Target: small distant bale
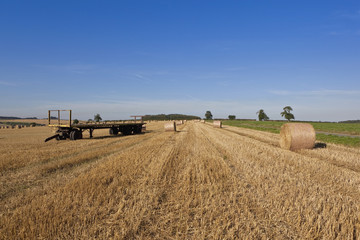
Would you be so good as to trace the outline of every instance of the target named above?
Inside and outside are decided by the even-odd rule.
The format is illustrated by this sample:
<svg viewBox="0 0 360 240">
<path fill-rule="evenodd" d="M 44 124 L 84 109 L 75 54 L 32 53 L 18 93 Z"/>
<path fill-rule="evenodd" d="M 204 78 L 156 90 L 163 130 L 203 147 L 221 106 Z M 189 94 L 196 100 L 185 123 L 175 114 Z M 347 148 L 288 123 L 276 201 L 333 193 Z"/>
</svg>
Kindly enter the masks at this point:
<svg viewBox="0 0 360 240">
<path fill-rule="evenodd" d="M 280 133 L 280 139 L 279 143 L 281 148 L 293 151 L 295 150 L 304 149 L 311 149 L 315 146 L 316 134 L 314 129 L 312 125 L 307 123 L 287 123 L 283 125 L 282 125 Z"/>
<path fill-rule="evenodd" d="M 15 129 L 21 129 L 21 125 L 17 125 L 16 124 Z"/>
<path fill-rule="evenodd" d="M 214 127 L 218 128 L 222 128 L 222 122 L 220 121 L 214 121 L 213 124 Z"/>
<path fill-rule="evenodd" d="M 6 129 L 9 129 L 10 127 L 11 126 L 6 126 Z"/>
<path fill-rule="evenodd" d="M 176 131 L 176 126 L 175 122 L 168 122 L 164 124 L 165 131 Z"/>
<path fill-rule="evenodd" d="M 202 120 L 199 122 L 204 123 L 205 123 L 205 120 Z"/>
<path fill-rule="evenodd" d="M 176 125 L 182 125 L 183 123 L 183 121 L 182 120 L 178 120 L 177 122 L 176 120 Z"/>
</svg>

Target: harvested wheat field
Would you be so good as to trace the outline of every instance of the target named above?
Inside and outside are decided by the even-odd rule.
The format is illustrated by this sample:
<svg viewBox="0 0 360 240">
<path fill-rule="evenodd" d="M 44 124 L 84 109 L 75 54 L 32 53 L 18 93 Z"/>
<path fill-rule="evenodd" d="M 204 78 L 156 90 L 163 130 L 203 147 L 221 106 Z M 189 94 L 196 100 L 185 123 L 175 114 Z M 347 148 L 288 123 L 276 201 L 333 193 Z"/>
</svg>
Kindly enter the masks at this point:
<svg viewBox="0 0 360 240">
<path fill-rule="evenodd" d="M 75 141 L 52 141 L 44 143 L 44 139 L 51 135 L 51 130 L 45 127 L 2 130 L 0 134 L 0 168 L 1 172 L 0 205 L 0 239 L 225 239 L 360 239 L 360 150 L 329 144 L 325 147 L 308 150 L 290 151 L 279 148 L 279 135 L 234 127 L 215 128 L 209 124 L 189 121 L 177 127 L 177 132 L 165 132 L 163 122 L 147 124 L 146 134 L 109 137 L 106 130 L 94 131 L 94 139 L 88 139 L 88 135 L 84 134 L 84 139 Z"/>
</svg>

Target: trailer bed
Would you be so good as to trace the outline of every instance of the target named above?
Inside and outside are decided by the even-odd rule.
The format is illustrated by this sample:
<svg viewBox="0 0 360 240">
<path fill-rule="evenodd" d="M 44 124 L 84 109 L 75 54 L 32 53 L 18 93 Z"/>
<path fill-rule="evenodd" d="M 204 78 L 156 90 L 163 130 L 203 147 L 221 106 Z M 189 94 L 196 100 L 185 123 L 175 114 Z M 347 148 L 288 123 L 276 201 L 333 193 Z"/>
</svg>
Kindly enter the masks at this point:
<svg viewBox="0 0 360 240">
<path fill-rule="evenodd" d="M 141 133 L 146 123 L 140 122 L 136 122 L 136 119 L 134 122 L 118 121 L 93 122 L 91 123 L 81 123 L 73 124 L 71 121 L 71 110 L 49 110 L 48 117 L 49 122 L 48 126 L 56 129 L 56 134 L 44 140 L 46 142 L 52 139 L 60 140 L 64 140 L 68 139 L 73 140 L 82 139 L 82 132 L 88 130 L 90 134 L 90 138 L 92 138 L 92 134 L 95 129 L 104 129 L 109 128 L 109 135 L 116 135 L 121 132 L 124 135 L 137 134 Z M 60 118 L 60 111 L 69 111 L 69 119 L 68 124 L 62 124 Z M 51 120 L 50 113 L 52 111 L 57 111 L 59 116 L 57 124 L 51 124 Z"/>
</svg>

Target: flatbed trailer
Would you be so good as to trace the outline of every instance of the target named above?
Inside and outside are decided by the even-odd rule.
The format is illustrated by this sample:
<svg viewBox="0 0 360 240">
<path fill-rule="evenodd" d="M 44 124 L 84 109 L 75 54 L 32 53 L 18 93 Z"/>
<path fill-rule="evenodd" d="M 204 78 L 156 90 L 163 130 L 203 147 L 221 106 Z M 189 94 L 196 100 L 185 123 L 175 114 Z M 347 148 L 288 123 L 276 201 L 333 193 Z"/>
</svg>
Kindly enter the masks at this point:
<svg viewBox="0 0 360 240">
<path fill-rule="evenodd" d="M 76 124 L 72 124 L 71 120 L 72 114 L 72 110 L 52 110 L 48 110 L 48 126 L 56 129 L 56 134 L 50 137 L 45 139 L 45 143 L 46 142 L 52 139 L 60 140 L 64 140 L 68 139 L 73 140 L 82 139 L 84 131 L 88 130 L 91 138 L 93 137 L 93 131 L 96 129 L 104 129 L 109 128 L 109 135 L 117 135 L 120 131 L 124 135 L 136 134 L 140 134 L 145 124 L 141 119 L 140 123 L 136 122 L 135 118 L 135 122 L 115 121 L 111 121 L 88 123 L 83 124 L 81 123 Z M 61 119 L 60 112 L 65 111 L 69 112 L 69 120 L 66 124 L 61 123 Z M 57 111 L 58 113 L 57 123 L 52 123 L 51 112 L 55 112 Z"/>
</svg>

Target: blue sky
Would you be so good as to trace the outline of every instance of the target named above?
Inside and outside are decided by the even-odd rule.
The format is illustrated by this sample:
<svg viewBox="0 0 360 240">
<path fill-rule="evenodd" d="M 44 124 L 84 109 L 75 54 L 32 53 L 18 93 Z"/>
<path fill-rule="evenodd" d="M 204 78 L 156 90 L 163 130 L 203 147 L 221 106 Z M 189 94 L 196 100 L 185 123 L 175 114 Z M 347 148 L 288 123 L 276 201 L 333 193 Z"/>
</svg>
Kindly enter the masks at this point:
<svg viewBox="0 0 360 240">
<path fill-rule="evenodd" d="M 256 112 L 262 108 L 271 119 L 281 119 L 280 113 L 283 107 L 289 105 L 294 109 L 293 113 L 298 120 L 324 120 L 334 121 L 360 118 L 360 1 L 356 0 L 298 0 L 252 1 L 248 0 L 228 1 L 145 0 L 113 1 L 24 1 L 0 1 L 0 116 L 45 117 L 48 109 L 72 109 L 75 117 L 81 119 L 92 118 L 97 112 L 105 119 L 127 119 L 131 115 L 170 113 L 194 114 L 203 117 L 208 109 L 215 117 L 223 118 L 233 114 L 240 118 L 256 118 Z"/>
</svg>

